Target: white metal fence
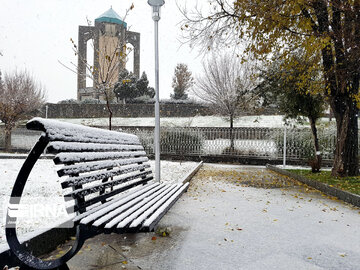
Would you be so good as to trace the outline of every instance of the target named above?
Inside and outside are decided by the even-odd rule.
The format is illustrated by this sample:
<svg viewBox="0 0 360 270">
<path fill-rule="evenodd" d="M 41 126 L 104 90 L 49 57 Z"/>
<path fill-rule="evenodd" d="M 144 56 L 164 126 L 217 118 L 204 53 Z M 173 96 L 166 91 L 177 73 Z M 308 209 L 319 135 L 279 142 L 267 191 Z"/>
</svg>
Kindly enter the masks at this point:
<svg viewBox="0 0 360 270">
<path fill-rule="evenodd" d="M 233 156 L 255 158 L 261 158 L 281 160 L 284 156 L 284 141 L 286 142 L 286 159 L 290 161 L 302 160 L 303 161 L 309 160 L 313 156 L 314 150 L 311 132 L 309 128 L 296 129 L 294 128 L 288 128 L 284 139 L 284 129 L 278 128 L 248 128 L 244 127 L 231 129 L 229 128 L 202 127 L 198 128 L 194 127 L 161 127 L 161 153 L 170 155 L 185 156 Z M 24 128 L 17 128 L 12 135 L 12 146 L 14 150 L 28 150 L 34 145 L 40 134 L 39 132 L 29 131 Z M 326 129 L 319 129 L 319 139 L 323 160 L 332 160 L 335 147 L 335 131 L 328 128 Z M 120 130 L 133 133 L 139 136 L 148 154 L 153 154 L 153 127 L 115 127 L 114 130 Z M 0 148 L 3 144 L 3 136 L 0 135 Z"/>
<path fill-rule="evenodd" d="M 306 161 L 312 159 L 314 154 L 314 144 L 310 128 L 287 128 L 286 133 L 284 129 L 280 128 L 256 128 L 252 127 L 248 128 L 244 127 L 231 129 L 227 128 L 202 127 L 198 128 L 182 128 L 161 128 L 161 150 L 162 154 L 171 154 L 187 156 L 236 156 L 254 158 L 261 158 L 281 160 L 285 157 L 288 161 L 295 161 L 299 160 Z M 331 161 L 334 155 L 336 136 L 335 130 L 327 128 L 318 130 L 320 147 L 324 161 Z M 153 153 L 153 130 L 146 128 L 141 128 L 129 127 L 122 130 L 137 134 L 140 138 L 148 153 Z M 284 144 L 286 151 L 285 156 L 284 154 Z"/>
</svg>

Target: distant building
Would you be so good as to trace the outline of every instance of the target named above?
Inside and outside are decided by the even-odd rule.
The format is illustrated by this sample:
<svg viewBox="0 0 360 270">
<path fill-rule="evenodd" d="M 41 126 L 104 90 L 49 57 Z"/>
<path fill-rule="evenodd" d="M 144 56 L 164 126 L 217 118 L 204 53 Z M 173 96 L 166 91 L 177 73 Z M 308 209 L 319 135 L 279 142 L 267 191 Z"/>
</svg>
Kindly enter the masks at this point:
<svg viewBox="0 0 360 270">
<path fill-rule="evenodd" d="M 134 57 L 133 66 L 133 72 L 139 79 L 140 73 L 140 33 L 129 31 L 127 29 L 127 25 L 115 11 L 111 7 L 110 9 L 95 19 L 95 26 L 79 26 L 78 39 L 78 68 L 77 91 L 77 100 L 92 99 L 105 99 L 98 92 L 94 91 L 94 85 L 91 87 L 86 87 L 86 65 L 84 61 L 87 59 L 87 43 L 90 39 L 94 41 L 94 58 L 93 75 L 95 81 L 101 81 L 102 71 L 114 67 L 115 69 L 108 81 L 113 85 L 118 81 L 118 75 L 121 68 L 125 68 L 126 62 L 122 60 L 122 56 L 126 49 L 125 45 L 130 43 L 133 47 L 133 53 Z M 106 56 L 113 55 L 116 49 L 122 53 L 117 53 L 117 58 L 115 58 L 118 64 L 115 64 L 113 60 L 110 64 Z"/>
</svg>

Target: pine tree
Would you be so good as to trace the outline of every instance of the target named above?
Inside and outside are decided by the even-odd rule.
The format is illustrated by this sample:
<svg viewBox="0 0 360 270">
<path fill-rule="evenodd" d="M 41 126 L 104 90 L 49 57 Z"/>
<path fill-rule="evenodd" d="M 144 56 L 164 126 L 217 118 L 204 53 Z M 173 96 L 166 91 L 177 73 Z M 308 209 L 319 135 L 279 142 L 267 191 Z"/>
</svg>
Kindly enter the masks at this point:
<svg viewBox="0 0 360 270">
<path fill-rule="evenodd" d="M 124 69 L 120 72 L 119 77 L 119 82 L 115 84 L 114 88 L 114 92 L 116 95 L 118 100 L 123 100 L 124 104 L 125 102 L 138 96 L 139 96 L 138 89 L 137 90 L 136 84 L 137 80 L 135 75 L 131 72 L 130 72 L 125 69 Z"/>
<path fill-rule="evenodd" d="M 136 83 L 136 85 L 139 96 L 147 96 L 151 98 L 153 98 L 155 94 L 155 92 L 153 88 L 152 87 L 148 87 L 149 83 L 147 76 L 145 72 L 143 72 L 141 77 L 140 78 Z"/>
<path fill-rule="evenodd" d="M 146 96 L 153 98 L 155 94 L 154 88 L 148 86 L 149 82 L 147 76 L 145 72 L 143 72 L 141 78 L 137 79 L 135 75 L 131 72 L 125 69 L 120 72 L 119 77 L 119 81 L 115 84 L 114 88 L 114 92 L 116 95 L 118 100 L 122 100 L 125 103 L 139 97 Z"/>
<path fill-rule="evenodd" d="M 172 86 L 174 90 L 174 94 L 171 94 L 171 98 L 176 99 L 187 99 L 188 97 L 187 93 L 186 92 L 193 86 L 194 82 L 192 75 L 192 73 L 188 70 L 188 66 L 185 64 L 180 63 L 176 66 L 173 78 Z"/>
</svg>

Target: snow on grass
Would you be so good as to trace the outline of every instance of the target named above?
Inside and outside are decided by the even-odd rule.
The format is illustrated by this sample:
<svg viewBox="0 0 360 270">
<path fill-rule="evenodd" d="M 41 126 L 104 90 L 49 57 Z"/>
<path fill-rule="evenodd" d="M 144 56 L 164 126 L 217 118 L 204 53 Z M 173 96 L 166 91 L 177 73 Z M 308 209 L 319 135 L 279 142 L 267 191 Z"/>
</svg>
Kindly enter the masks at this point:
<svg viewBox="0 0 360 270">
<path fill-rule="evenodd" d="M 229 122 L 226 117 L 214 116 L 196 116 L 192 117 L 161 117 L 161 125 L 168 127 L 188 127 L 229 127 Z M 245 116 L 235 119 L 234 124 L 235 127 L 279 127 L 283 126 L 283 116 L 274 115 L 272 116 Z M 112 125 L 117 126 L 154 126 L 154 117 L 124 118 L 119 118 L 117 117 L 112 119 Z M 87 119 L 83 118 L 81 119 L 59 119 L 57 120 L 66 121 L 71 123 L 95 126 L 108 126 L 108 118 L 89 118 Z"/>
<path fill-rule="evenodd" d="M 192 117 L 160 117 L 161 125 L 167 127 L 229 127 L 229 121 L 227 117 L 215 116 L 196 116 Z M 271 128 L 284 126 L 283 115 L 260 115 L 258 116 L 243 116 L 239 117 L 234 120 L 234 127 L 264 127 Z M 112 126 L 154 126 L 155 122 L 153 117 L 124 118 L 118 117 L 114 117 L 112 120 Z M 108 126 L 108 118 L 76 118 L 72 119 L 66 118 L 56 120 L 59 120 L 79 124 L 94 126 Z M 321 122 L 327 123 L 329 118 L 322 118 Z M 301 126 L 294 121 L 290 121 L 291 125 Z M 309 126 L 307 122 L 304 126 Z"/>
<path fill-rule="evenodd" d="M 46 198 L 50 200 L 54 200 L 56 204 L 60 201 L 63 202 L 63 191 L 60 184 L 64 179 L 59 178 L 56 173 L 56 170 L 60 169 L 63 165 L 55 165 L 51 159 L 42 159 L 37 161 L 29 177 L 23 193 L 24 199 L 31 199 Z M 4 243 L 6 241 L 5 236 L 5 209 L 14 183 L 18 173 L 25 159 L 0 159 L 0 199 L 2 203 L 2 206 L 0 210 L 1 225 L 0 234 L 0 243 Z M 181 181 L 186 174 L 194 168 L 198 164 L 195 162 L 181 162 L 161 161 L 161 178 L 163 183 L 175 183 Z M 22 235 L 45 227 L 49 224 L 60 223 L 69 219 L 69 218 L 65 212 L 64 215 L 57 216 L 57 220 L 51 217 L 47 218 L 42 218 L 30 224 L 26 220 L 26 218 L 19 218 L 17 229 L 18 234 Z M 154 161 L 150 161 L 150 164 L 153 171 L 155 166 Z"/>
</svg>

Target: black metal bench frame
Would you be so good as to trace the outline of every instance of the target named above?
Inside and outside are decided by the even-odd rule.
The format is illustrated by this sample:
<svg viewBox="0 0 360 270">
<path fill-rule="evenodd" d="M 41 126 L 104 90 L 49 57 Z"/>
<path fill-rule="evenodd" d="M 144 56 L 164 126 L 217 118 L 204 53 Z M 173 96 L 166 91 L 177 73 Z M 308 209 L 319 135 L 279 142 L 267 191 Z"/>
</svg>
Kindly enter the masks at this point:
<svg viewBox="0 0 360 270">
<path fill-rule="evenodd" d="M 70 250 L 60 258 L 53 260 L 42 260 L 34 256 L 27 250 L 23 246 L 19 241 L 16 232 L 16 228 L 6 226 L 6 237 L 11 251 L 22 263 L 19 269 L 69 269 L 66 264 L 81 248 L 86 240 L 102 233 L 109 233 L 115 231 L 107 231 L 103 228 L 95 228 L 91 226 L 90 227 L 79 223 L 75 223 L 76 229 L 76 239 Z M 12 190 L 10 200 L 10 205 L 18 204 L 31 171 L 37 161 L 46 149 L 50 141 L 48 137 L 43 134 L 39 139 L 28 155 L 18 175 Z M 160 220 L 182 194 L 182 191 L 166 208 L 146 229 L 140 227 L 136 228 L 128 228 L 125 230 L 119 231 L 119 233 L 130 232 L 149 231 L 153 231 L 157 224 Z M 11 217 L 7 213 L 6 224 L 16 224 L 16 217 Z M 143 179 L 141 183 L 145 184 L 150 180 L 152 180 L 152 176 Z M 84 212 L 84 209 L 75 209 L 80 214 Z M 186 191 L 188 183 L 186 185 L 184 191 Z M 105 199 L 100 202 L 104 203 Z"/>
</svg>

